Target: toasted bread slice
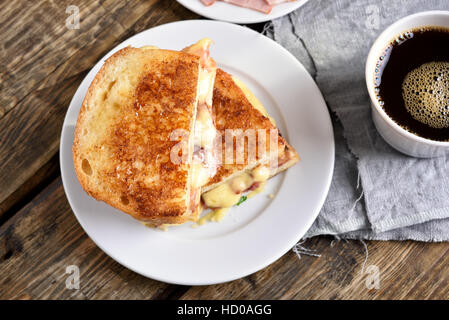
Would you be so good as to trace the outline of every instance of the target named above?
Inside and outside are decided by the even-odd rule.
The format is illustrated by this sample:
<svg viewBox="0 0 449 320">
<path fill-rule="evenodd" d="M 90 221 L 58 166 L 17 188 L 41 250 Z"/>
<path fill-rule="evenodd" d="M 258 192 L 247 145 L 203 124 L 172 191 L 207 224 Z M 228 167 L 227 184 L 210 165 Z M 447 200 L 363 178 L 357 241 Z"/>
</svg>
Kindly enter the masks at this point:
<svg viewBox="0 0 449 320">
<path fill-rule="evenodd" d="M 202 188 L 204 202 L 206 207 L 215 208 L 228 207 L 236 203 L 243 192 L 253 189 L 271 177 L 289 168 L 300 160 L 295 150 L 279 133 L 273 119 L 269 116 L 261 103 L 242 82 L 219 68 L 216 74 L 213 97 L 213 109 L 216 123 L 216 127 L 222 138 L 222 164 L 211 181 Z M 227 129 L 233 129 L 245 131 L 249 129 L 256 131 L 261 130 L 266 133 L 265 153 L 256 152 L 255 157 L 250 158 L 248 154 L 249 150 L 249 138 L 245 143 L 243 152 L 244 158 L 243 163 L 228 163 L 224 158 L 226 145 L 225 141 Z M 237 152 L 237 142 L 232 145 L 235 161 Z M 264 136 L 256 135 L 256 145 L 259 149 L 259 139 Z M 270 132 L 275 132 L 276 136 L 271 135 Z"/>
<path fill-rule="evenodd" d="M 89 195 L 129 214 L 137 219 L 154 225 L 182 223 L 190 219 L 196 219 L 200 194 L 199 189 L 192 187 L 191 161 L 193 152 L 193 135 L 197 107 L 201 66 L 199 57 L 185 53 L 166 50 L 128 47 L 117 52 L 106 61 L 89 88 L 81 108 L 76 127 L 73 148 L 73 157 L 76 174 L 83 188 Z M 188 161 L 181 163 L 174 163 L 170 158 L 170 152 L 181 141 L 170 139 L 171 133 L 176 129 L 183 130 L 188 133 L 187 151 Z"/>
</svg>

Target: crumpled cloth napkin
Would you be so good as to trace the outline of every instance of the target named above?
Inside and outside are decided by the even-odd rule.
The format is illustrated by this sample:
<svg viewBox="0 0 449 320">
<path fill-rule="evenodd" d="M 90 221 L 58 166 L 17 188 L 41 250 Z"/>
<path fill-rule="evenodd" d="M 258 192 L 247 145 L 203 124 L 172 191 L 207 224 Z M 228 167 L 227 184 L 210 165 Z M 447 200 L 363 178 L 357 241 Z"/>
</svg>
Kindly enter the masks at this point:
<svg viewBox="0 0 449 320">
<path fill-rule="evenodd" d="M 449 10 L 448 0 L 313 0 L 290 14 L 272 22 L 271 36 L 301 61 L 315 79 L 332 113 L 336 146 L 336 159 L 333 180 L 327 199 L 317 219 L 305 237 L 327 234 L 342 238 L 392 240 L 449 241 L 449 169 L 448 156 L 430 159 L 419 159 L 406 156 L 391 148 L 378 134 L 371 119 L 370 102 L 365 83 L 365 61 L 372 43 L 385 28 L 397 20 L 412 13 L 429 10 Z"/>
</svg>

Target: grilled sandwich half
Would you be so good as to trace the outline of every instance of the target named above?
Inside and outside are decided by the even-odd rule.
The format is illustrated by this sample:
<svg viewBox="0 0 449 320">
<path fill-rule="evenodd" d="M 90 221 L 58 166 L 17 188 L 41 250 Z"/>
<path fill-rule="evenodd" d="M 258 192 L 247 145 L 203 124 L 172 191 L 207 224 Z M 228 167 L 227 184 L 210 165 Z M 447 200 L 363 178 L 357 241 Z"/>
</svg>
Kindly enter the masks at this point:
<svg viewBox="0 0 449 320">
<path fill-rule="evenodd" d="M 166 224 L 178 224 L 191 220 L 196 220 L 200 211 L 200 200 L 201 188 L 215 173 L 216 168 L 211 159 L 212 142 L 216 134 L 210 107 L 216 67 L 208 55 L 208 46 L 211 42 L 206 41 L 203 53 L 199 56 L 182 52 L 163 50 L 152 47 L 137 48 L 127 47 L 117 52 L 106 61 L 94 79 L 83 102 L 76 126 L 73 147 L 73 157 L 76 173 L 83 189 L 95 199 L 103 201 L 143 222 L 155 226 Z"/>
<path fill-rule="evenodd" d="M 294 148 L 282 137 L 274 121 L 267 113 L 264 107 L 243 82 L 220 69 L 217 69 L 213 97 L 213 109 L 217 129 L 222 140 L 221 146 L 222 150 L 222 164 L 215 175 L 202 189 L 202 199 L 205 208 L 218 209 L 228 208 L 242 201 L 242 197 L 249 192 L 262 187 L 268 179 L 292 166 L 300 160 Z M 244 143 L 243 148 L 238 147 L 237 134 L 233 144 L 226 144 L 226 132 L 230 129 L 243 134 Z M 244 135 L 245 132 L 256 132 L 256 139 L 251 142 L 249 138 Z M 230 163 L 225 158 L 226 149 L 233 155 L 234 161 Z M 242 154 L 245 161 L 237 161 L 237 155 Z M 249 155 L 250 151 L 253 153 L 257 150 L 254 156 Z M 260 152 L 260 147 L 265 149 Z"/>
</svg>

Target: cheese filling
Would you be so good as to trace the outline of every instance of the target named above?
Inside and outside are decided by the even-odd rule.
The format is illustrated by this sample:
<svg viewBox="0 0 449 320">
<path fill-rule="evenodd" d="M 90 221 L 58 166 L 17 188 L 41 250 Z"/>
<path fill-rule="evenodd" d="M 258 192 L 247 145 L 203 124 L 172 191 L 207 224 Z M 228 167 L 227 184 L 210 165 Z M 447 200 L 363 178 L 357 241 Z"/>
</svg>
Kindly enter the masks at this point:
<svg viewBox="0 0 449 320">
<path fill-rule="evenodd" d="M 201 187 L 207 183 L 209 179 L 215 175 L 217 168 L 217 163 L 214 152 L 214 142 L 217 136 L 217 132 L 213 120 L 211 110 L 206 101 L 208 96 L 212 90 L 211 81 L 207 80 L 202 82 L 199 91 L 202 92 L 207 92 L 199 98 L 195 123 L 194 136 L 194 150 L 192 168 L 192 183 L 195 188 Z M 207 89 L 202 88 L 207 86 Z"/>
<path fill-rule="evenodd" d="M 216 68 L 215 64 L 209 55 L 209 46 L 212 41 L 204 39 L 189 47 L 183 51 L 200 56 L 201 60 L 201 69 L 199 73 L 198 86 L 198 102 L 197 113 L 195 122 L 194 137 L 194 149 L 192 169 L 192 184 L 194 188 L 199 188 L 205 185 L 210 178 L 214 176 L 217 170 L 217 161 L 214 150 L 214 144 L 217 134 L 212 115 L 212 99 Z"/>
<path fill-rule="evenodd" d="M 208 108 L 206 104 L 202 104 L 198 106 L 197 115 L 195 123 L 194 139 L 194 143 L 195 147 L 199 147 L 208 151 L 212 150 L 214 146 L 214 142 L 217 135 L 217 133 L 210 110 Z"/>
<path fill-rule="evenodd" d="M 210 208 L 228 208 L 237 204 L 240 200 L 244 192 L 250 191 L 253 189 L 258 189 L 263 187 L 265 183 L 269 178 L 271 173 L 269 168 L 265 165 L 260 165 L 251 171 L 244 172 L 228 181 L 209 191 L 202 194 L 202 198 L 206 206 Z"/>
</svg>

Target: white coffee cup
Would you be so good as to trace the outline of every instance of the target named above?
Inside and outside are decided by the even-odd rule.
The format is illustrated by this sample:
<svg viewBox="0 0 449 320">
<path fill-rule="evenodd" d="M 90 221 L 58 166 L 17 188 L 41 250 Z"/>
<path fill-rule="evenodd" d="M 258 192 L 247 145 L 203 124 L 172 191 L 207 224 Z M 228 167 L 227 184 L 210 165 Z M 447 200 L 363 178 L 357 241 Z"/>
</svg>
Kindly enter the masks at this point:
<svg viewBox="0 0 449 320">
<path fill-rule="evenodd" d="M 366 64 L 366 82 L 371 100 L 372 112 L 373 121 L 380 135 L 393 147 L 401 152 L 411 156 L 425 158 L 440 156 L 449 153 L 449 142 L 442 142 L 423 138 L 411 133 L 400 126 L 389 117 L 379 103 L 376 97 L 375 87 L 375 71 L 377 63 L 393 39 L 397 38 L 401 34 L 407 31 L 421 27 L 432 26 L 449 27 L 449 11 L 428 11 L 411 15 L 401 19 L 390 26 L 380 35 L 374 43 L 369 53 Z"/>
</svg>

